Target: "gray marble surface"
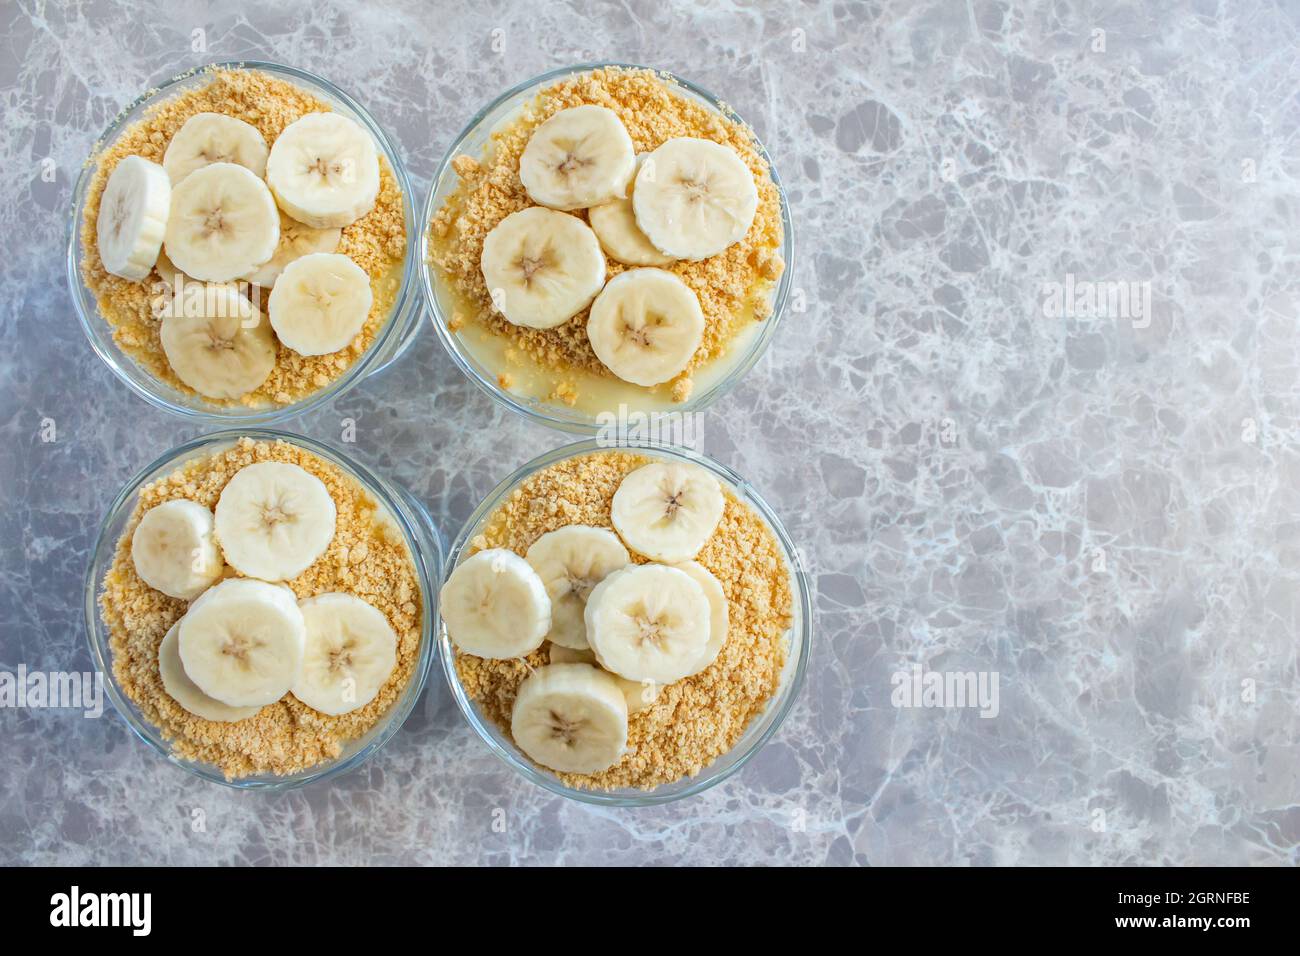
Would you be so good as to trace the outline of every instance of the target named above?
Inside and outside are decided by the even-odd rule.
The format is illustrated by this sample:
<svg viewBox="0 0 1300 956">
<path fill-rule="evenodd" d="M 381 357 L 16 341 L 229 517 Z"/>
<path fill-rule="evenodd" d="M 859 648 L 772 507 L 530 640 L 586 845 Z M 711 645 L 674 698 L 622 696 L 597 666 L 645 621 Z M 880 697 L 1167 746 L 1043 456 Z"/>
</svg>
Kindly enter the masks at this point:
<svg viewBox="0 0 1300 956">
<path fill-rule="evenodd" d="M 141 89 L 198 63 L 244 57 L 278 60 L 320 73 L 360 97 L 399 142 L 421 194 L 452 138 L 481 103 L 524 78 L 567 63 L 607 57 L 666 67 L 717 91 L 756 126 L 786 179 L 798 234 L 798 298 L 766 358 L 705 420 L 703 449 L 752 479 L 799 539 L 816 588 L 816 628 L 807 685 L 788 723 L 744 771 L 700 797 L 649 811 L 593 810 L 534 789 L 497 763 L 464 724 L 436 673 L 419 709 L 379 759 L 341 780 L 278 796 L 235 793 L 195 780 L 158 759 L 111 713 L 96 721 L 59 709 L 0 710 L 0 863 L 554 863 L 1044 864 L 1297 863 L 1300 840 L 1300 703 L 1296 641 L 1300 610 L 1300 152 L 1300 13 L 1293 2 L 1121 2 L 617 3 L 157 3 L 134 0 L 64 4 L 17 0 L 0 9 L 4 177 L 0 178 L 0 669 L 87 670 L 81 606 L 88 547 L 119 485 L 162 450 L 199 431 L 135 399 L 92 354 L 75 320 L 62 269 L 72 181 L 97 133 Z M 428 329 L 398 366 L 289 428 L 337 441 L 344 417 L 358 421 L 357 454 L 417 492 L 449 537 L 497 479 L 564 436 L 510 417 L 459 375 Z M 998 678 L 997 712 L 904 706 L 894 680 L 912 669 Z M 1070 290 L 1137 291 L 1090 314 L 1059 305 Z"/>
</svg>

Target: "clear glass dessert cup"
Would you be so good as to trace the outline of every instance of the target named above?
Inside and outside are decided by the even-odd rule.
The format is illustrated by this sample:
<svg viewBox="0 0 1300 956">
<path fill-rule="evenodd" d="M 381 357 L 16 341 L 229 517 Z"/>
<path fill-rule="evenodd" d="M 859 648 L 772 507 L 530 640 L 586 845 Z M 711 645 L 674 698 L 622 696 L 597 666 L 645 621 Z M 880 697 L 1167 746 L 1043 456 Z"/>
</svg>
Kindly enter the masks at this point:
<svg viewBox="0 0 1300 956">
<path fill-rule="evenodd" d="M 442 545 L 440 535 L 425 507 L 407 490 L 375 474 L 337 449 L 299 435 L 271 429 L 235 429 L 206 435 L 171 449 L 130 479 L 109 507 L 92 552 L 85 580 L 84 611 L 88 644 L 95 667 L 103 674 L 106 693 L 120 716 L 138 737 L 170 762 L 206 780 L 243 790 L 282 791 L 341 775 L 370 759 L 391 739 L 409 716 L 425 685 L 436 649 L 437 594 L 442 570 Z M 326 460 L 364 487 L 391 517 L 402 534 L 412 558 L 420 585 L 422 631 L 417 662 L 406 687 L 385 715 L 363 736 L 346 743 L 340 757 L 290 775 L 260 774 L 228 780 L 217 766 L 178 757 L 158 727 L 148 720 L 119 684 L 113 672 L 109 632 L 101 617 L 99 603 L 105 577 L 143 486 L 168 474 L 189 461 L 225 450 L 241 437 L 270 441 L 282 439 Z"/>
<path fill-rule="evenodd" d="M 120 112 L 97 142 L 76 183 L 68 238 L 66 271 L 71 295 L 81 325 L 94 351 L 133 392 L 165 411 L 210 425 L 251 425 L 275 423 L 313 409 L 342 394 L 368 376 L 392 365 L 409 347 L 420 330 L 421 297 L 416 276 L 417 232 L 412 188 L 405 167 L 392 140 L 360 103 L 325 79 L 297 68 L 266 62 L 247 60 L 216 63 L 180 74 L 156 88 L 147 90 Z M 372 136 L 397 181 L 403 197 L 403 213 L 407 240 L 398 294 L 389 317 L 366 352 L 332 383 L 296 402 L 281 406 L 222 405 L 164 383 L 142 366 L 113 339 L 113 328 L 101 314 L 94 293 L 85 285 L 82 272 L 82 238 L 87 194 L 100 155 L 114 144 L 126 129 L 143 118 L 150 108 L 161 101 L 210 82 L 208 71 L 215 68 L 256 70 L 292 84 L 330 104 L 332 109 L 362 125 Z"/>
<path fill-rule="evenodd" d="M 545 88 L 578 74 L 606 67 L 654 69 L 626 63 L 589 63 L 552 70 L 513 87 L 482 108 L 453 142 L 433 178 L 421 221 L 419 266 L 435 332 L 455 364 L 476 385 L 507 408 L 542 424 L 577 434 L 593 434 L 604 428 L 597 412 L 576 409 L 558 401 L 515 394 L 500 385 L 498 378 L 501 369 L 490 368 L 447 324 L 454 311 L 452 297 L 436 267 L 431 264 L 429 228 L 434 216 L 458 186 L 459 178 L 451 163 L 461 154 L 480 159 L 493 133 Z M 770 316 L 760 322 L 745 342 L 737 342 L 710 368 L 703 369 L 695 391 L 688 400 L 654 408 L 639 408 L 628 402 L 628 414 L 652 411 L 682 413 L 703 411 L 728 392 L 759 360 L 774 336 L 787 307 L 794 267 L 794 237 L 788 201 L 777 170 L 765 147 L 755 137 L 755 147 L 768 164 L 770 175 L 779 195 L 782 238 L 778 251 L 786 266 L 772 293 Z M 661 69 L 653 71 L 675 82 L 678 94 L 728 119 L 744 122 L 733 110 L 712 93 L 693 83 Z M 709 375 L 715 367 L 721 373 Z"/>
<path fill-rule="evenodd" d="M 595 439 L 587 439 L 549 452 L 530 461 L 497 485 L 468 519 L 449 551 L 444 579 L 457 567 L 470 541 L 483 530 L 494 511 L 529 477 L 561 461 L 591 453 L 622 450 L 660 460 L 693 462 L 709 470 L 736 498 L 754 510 L 771 530 L 782 551 L 791 580 L 792 606 L 786 660 L 777 690 L 734 745 L 695 775 L 650 790 L 626 789 L 603 791 L 574 788 L 562 782 L 554 773 L 532 762 L 469 696 L 456 671 L 455 651 L 442 618 L 438 619 L 438 637 L 443 670 L 456 703 L 472 728 L 498 758 L 527 780 L 561 796 L 590 804 L 630 807 L 663 804 L 701 793 L 726 779 L 743 767 L 778 730 L 796 699 L 805 674 L 812 632 L 811 590 L 795 546 L 771 508 L 741 476 L 706 456 L 675 446 L 654 443 L 614 445 Z"/>
</svg>

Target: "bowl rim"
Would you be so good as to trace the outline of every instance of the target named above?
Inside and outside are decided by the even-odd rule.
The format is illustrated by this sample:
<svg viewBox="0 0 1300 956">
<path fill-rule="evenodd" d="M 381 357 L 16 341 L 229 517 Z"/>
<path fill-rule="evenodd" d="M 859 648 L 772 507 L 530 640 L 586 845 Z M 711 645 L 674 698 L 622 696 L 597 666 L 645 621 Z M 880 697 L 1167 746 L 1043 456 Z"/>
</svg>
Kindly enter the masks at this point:
<svg viewBox="0 0 1300 956">
<path fill-rule="evenodd" d="M 466 693 L 456 672 L 455 653 L 439 608 L 437 620 L 437 638 L 443 672 L 457 706 L 478 737 L 496 757 L 527 780 L 559 796 L 590 804 L 620 807 L 634 807 L 662 805 L 699 794 L 730 778 L 749 762 L 780 729 L 798 699 L 806 674 L 813 631 L 813 613 L 810 584 L 799 550 L 766 500 L 738 473 L 709 456 L 678 445 L 652 441 L 610 441 L 589 438 L 549 450 L 523 464 L 494 486 L 465 522 L 447 551 L 442 580 L 444 584 L 456 567 L 467 544 L 481 523 L 520 482 L 545 468 L 577 456 L 603 451 L 657 454 L 702 466 L 731 483 L 737 496 L 753 507 L 772 531 L 785 554 L 792 581 L 793 597 L 799 613 L 799 654 L 788 679 L 766 706 L 775 707 L 769 724 L 731 764 L 710 775 L 708 765 L 685 786 L 671 793 L 585 790 L 569 786 L 503 747 Z M 730 750 L 713 759 L 726 757 Z"/>
<path fill-rule="evenodd" d="M 416 277 L 418 246 L 412 233 L 418 222 L 410 178 L 396 142 L 357 99 L 324 77 L 287 64 L 253 59 L 214 61 L 184 71 L 155 86 L 147 88 L 119 110 L 92 145 L 73 188 L 70 219 L 67 232 L 65 272 L 74 309 L 93 351 L 130 390 L 154 407 L 203 425 L 254 427 L 274 424 L 313 410 L 342 395 L 366 377 L 391 365 L 409 346 L 420 329 L 423 295 Z M 377 142 L 396 179 L 402 195 L 403 214 L 408 225 L 399 292 L 385 324 L 367 350 L 333 382 L 297 402 L 278 407 L 253 409 L 235 405 L 222 412 L 217 406 L 207 409 L 180 404 L 162 393 L 169 387 L 112 342 L 113 328 L 101 314 L 94 294 L 85 284 L 81 274 L 81 234 L 89 185 L 98 170 L 98 157 L 120 137 L 133 113 L 142 107 L 161 101 L 180 85 L 218 69 L 263 71 L 291 82 L 314 84 L 324 100 L 334 100 L 351 111 Z"/>
<path fill-rule="evenodd" d="M 575 435 L 591 435 L 602 429 L 597 420 L 583 421 L 553 413 L 540 403 L 525 400 L 500 387 L 494 378 L 482 376 L 459 347 L 438 301 L 432 266 L 429 260 L 429 228 L 436 211 L 433 203 L 465 141 L 475 132 L 488 115 L 509 100 L 536 87 L 582 73 L 609 67 L 632 70 L 645 70 L 667 79 L 704 101 L 727 118 L 743 124 L 749 129 L 757 153 L 766 161 L 770 177 L 777 190 L 782 230 L 782 247 L 785 267 L 774 292 L 771 312 L 734 366 L 699 394 L 659 414 L 697 413 L 705 410 L 733 389 L 765 354 L 786 313 L 794 275 L 796 243 L 788 196 L 770 152 L 751 126 L 723 100 L 696 83 L 670 71 L 633 63 L 614 61 L 593 61 L 549 70 L 518 83 L 479 109 L 452 141 L 431 180 L 423 208 L 419 241 L 419 270 L 429 316 L 439 341 L 462 373 L 499 404 L 532 421 Z"/>
<path fill-rule="evenodd" d="M 115 711 L 129 729 L 167 762 L 199 778 L 236 790 L 278 792 L 300 788 L 310 783 L 340 776 L 362 765 L 384 748 L 406 721 L 424 692 L 437 652 L 438 593 L 444 558 L 442 537 L 425 506 L 404 487 L 381 477 L 349 454 L 325 442 L 275 428 L 233 428 L 204 434 L 168 449 L 130 477 L 108 506 L 92 546 L 84 577 L 84 626 L 89 653 Z M 388 713 L 372 729 L 374 737 L 352 754 L 281 778 L 262 774 L 229 780 L 212 765 L 177 757 L 155 725 L 139 714 L 119 686 L 113 673 L 108 631 L 99 610 L 100 581 L 110 566 L 119 538 L 110 539 L 110 532 L 147 480 L 209 450 L 244 437 L 260 440 L 282 440 L 300 447 L 340 467 L 380 501 L 403 532 L 422 590 L 422 619 L 419 656 L 407 685 Z"/>
</svg>

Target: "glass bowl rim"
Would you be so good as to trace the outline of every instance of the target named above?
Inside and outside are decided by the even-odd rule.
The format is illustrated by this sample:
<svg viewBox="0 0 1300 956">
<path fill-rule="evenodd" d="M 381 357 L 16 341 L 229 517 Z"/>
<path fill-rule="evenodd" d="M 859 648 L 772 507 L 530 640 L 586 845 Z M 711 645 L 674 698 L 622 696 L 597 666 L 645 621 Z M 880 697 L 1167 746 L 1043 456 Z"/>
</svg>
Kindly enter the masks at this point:
<svg viewBox="0 0 1300 956">
<path fill-rule="evenodd" d="M 666 78 L 701 99 L 728 119 L 742 123 L 750 131 L 756 151 L 767 163 L 770 177 L 777 190 L 785 265 L 773 296 L 772 311 L 739 361 L 703 392 L 665 411 L 673 413 L 702 412 L 731 391 L 766 353 L 787 310 L 793 280 L 796 244 L 788 197 L 771 154 L 752 127 L 724 101 L 705 88 L 670 71 L 628 62 L 595 61 L 552 69 L 518 83 L 479 109 L 453 140 L 431 180 L 424 204 L 419 241 L 419 269 L 424 294 L 435 333 L 454 363 L 466 377 L 498 403 L 529 420 L 575 435 L 593 435 L 602 427 L 595 421 L 583 422 L 565 418 L 516 397 L 491 378 L 481 375 L 464 355 L 449 327 L 438 300 L 429 253 L 429 227 L 435 214 L 434 199 L 466 140 L 476 131 L 488 115 L 510 99 L 535 87 L 592 70 L 610 67 L 633 70 L 645 70 Z"/>
<path fill-rule="evenodd" d="M 84 579 L 84 624 L 89 653 L 116 713 L 135 735 L 169 763 L 201 779 L 241 791 L 283 792 L 339 776 L 359 767 L 381 751 L 406 722 L 423 693 L 439 647 L 437 639 L 438 598 L 444 555 L 441 535 L 424 505 L 407 489 L 376 474 L 368 466 L 325 442 L 279 429 L 258 427 L 226 429 L 201 435 L 168 449 L 135 473 L 124 484 L 106 510 L 91 548 Z M 111 564 L 118 540 L 108 541 L 111 528 L 124 513 L 146 480 L 168 466 L 175 467 L 208 448 L 245 437 L 261 440 L 283 440 L 319 456 L 349 473 L 380 501 L 401 528 L 416 567 L 424 602 L 419 656 L 406 688 L 390 710 L 372 729 L 375 737 L 351 755 L 280 778 L 267 779 L 258 775 L 230 780 L 210 765 L 177 757 L 156 726 L 136 713 L 113 675 L 108 629 L 101 617 L 98 601 L 101 579 Z"/>
<path fill-rule="evenodd" d="M 402 194 L 403 214 L 413 229 L 417 224 L 413 190 L 403 159 L 394 141 L 359 101 L 327 79 L 303 69 L 271 61 L 244 59 L 211 62 L 184 71 L 155 86 L 149 87 L 120 109 L 94 143 L 74 184 L 66 248 L 66 273 L 72 303 L 81 327 L 94 352 L 131 391 L 154 407 L 197 423 L 217 427 L 255 427 L 274 424 L 311 411 L 345 393 L 373 372 L 383 369 L 403 353 L 418 331 L 423 294 L 416 280 L 418 245 L 408 230 L 399 292 L 386 323 L 368 349 L 333 382 L 297 402 L 278 407 L 224 412 L 190 407 L 176 402 L 161 393 L 166 386 L 149 371 L 137 365 L 140 382 L 122 364 L 135 362 L 124 352 L 120 362 L 111 349 L 112 328 L 100 312 L 94 295 L 86 286 L 81 274 L 81 234 L 89 185 L 98 168 L 97 157 L 121 135 L 130 116 L 140 107 L 159 102 L 177 86 L 211 71 L 221 69 L 263 71 L 291 81 L 313 84 L 353 112 L 375 139 L 388 162 Z M 393 353 L 372 368 L 375 362 L 388 349 Z"/>
<path fill-rule="evenodd" d="M 577 456 L 602 451 L 660 454 L 700 465 L 724 477 L 743 500 L 752 505 L 772 531 L 785 554 L 792 579 L 793 598 L 800 613 L 798 658 L 787 683 L 767 704 L 777 707 L 767 728 L 730 765 L 710 775 L 708 765 L 683 788 L 671 793 L 644 792 L 635 794 L 587 790 L 569 786 L 499 744 L 488 727 L 488 718 L 480 716 L 456 674 L 455 655 L 439 607 L 436 634 L 443 672 L 457 706 L 478 737 L 497 758 L 532 783 L 562 797 L 596 805 L 626 807 L 662 805 L 700 794 L 734 775 L 760 751 L 784 723 L 799 696 L 808 666 L 813 628 L 813 613 L 808 575 L 798 559 L 799 550 L 766 500 L 740 474 L 705 454 L 671 443 L 647 441 L 611 443 L 598 438 L 589 438 L 549 450 L 525 463 L 495 485 L 469 516 L 448 549 L 443 568 L 442 584 L 450 576 L 476 528 L 522 481 L 545 468 Z M 730 753 L 730 749 L 714 759 L 718 760 Z"/>
</svg>

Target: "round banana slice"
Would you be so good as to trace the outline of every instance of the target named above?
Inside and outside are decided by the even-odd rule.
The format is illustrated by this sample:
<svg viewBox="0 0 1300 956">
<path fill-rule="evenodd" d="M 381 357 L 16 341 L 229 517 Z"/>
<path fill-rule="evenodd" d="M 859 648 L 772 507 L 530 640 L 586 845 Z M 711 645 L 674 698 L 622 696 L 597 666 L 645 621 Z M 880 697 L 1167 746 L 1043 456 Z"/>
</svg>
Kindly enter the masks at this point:
<svg viewBox="0 0 1300 956">
<path fill-rule="evenodd" d="M 306 642 L 302 671 L 290 690 L 296 698 L 311 708 L 328 715 L 339 715 L 360 708 L 371 702 L 390 677 L 396 666 L 397 635 L 382 612 L 365 601 L 347 593 L 325 593 L 298 603 L 306 624 Z"/>
<path fill-rule="evenodd" d="M 550 664 L 537 670 L 521 683 L 513 705 L 511 720 L 511 735 L 522 751 L 539 764 L 564 773 L 595 773 L 613 766 L 621 760 L 627 748 L 627 708 L 622 694 L 610 676 L 589 664 Z"/>
<path fill-rule="evenodd" d="M 669 380 L 684 371 L 702 340 L 705 322 L 697 294 L 673 273 L 651 267 L 626 270 L 608 282 L 593 304 L 587 322 L 588 339 L 598 358 L 619 378 L 636 385 L 649 387 Z"/>
<path fill-rule="evenodd" d="M 520 179 L 529 196 L 539 204 L 563 211 L 595 206 L 623 196 L 635 166 L 635 151 L 630 137 L 619 116 L 607 107 L 584 105 L 558 111 L 536 129 L 521 155 L 519 171 Z"/>
<path fill-rule="evenodd" d="M 272 582 L 292 579 L 310 567 L 328 547 L 335 533 L 336 505 L 322 481 L 298 465 L 267 461 L 245 466 L 227 483 L 220 496 L 215 510 L 216 533 L 227 562 L 243 574 Z"/>
<path fill-rule="evenodd" d="M 638 226 L 657 250 L 679 259 L 700 260 L 721 252 L 745 236 L 754 218 L 758 200 L 753 174 L 735 152 L 720 144 L 702 139 L 681 137 L 668 140 L 646 157 L 636 176 L 633 193 L 633 209 Z"/>
<path fill-rule="evenodd" d="M 709 641 L 710 609 L 702 588 L 685 572 L 662 564 L 632 565 L 610 575 L 593 590 L 585 609 L 588 641 L 602 667 L 628 680 L 668 684 L 690 675 Z"/>
<path fill-rule="evenodd" d="M 204 694 L 232 707 L 261 707 L 281 699 L 298 679 L 302 664 L 306 635 L 304 618 L 290 589 L 258 580 L 231 578 L 211 587 L 193 603 L 179 625 L 179 654 L 185 673 Z"/>
<path fill-rule="evenodd" d="M 214 163 L 231 163 L 245 167 L 260 178 L 264 176 L 269 151 L 265 139 L 255 127 L 234 117 L 209 112 L 192 115 L 172 138 L 164 154 L 163 165 L 173 185 L 178 184 L 191 173 Z"/>
<path fill-rule="evenodd" d="M 458 565 L 441 589 L 440 606 L 450 639 L 463 651 L 480 657 L 498 659 L 522 657 L 541 646 L 551 623 L 551 603 L 541 578 L 523 558 L 506 549 L 486 549 L 475 554 Z"/>
<path fill-rule="evenodd" d="M 188 712 L 204 719 L 219 722 L 234 722 L 254 716 L 261 710 L 261 706 L 233 707 L 205 694 L 185 673 L 179 653 L 179 636 L 180 620 L 170 628 L 160 645 L 158 652 L 159 673 L 166 693 Z"/>
<path fill-rule="evenodd" d="M 347 256 L 335 253 L 314 253 L 299 258 L 289 264 L 273 287 L 268 303 L 270 322 L 282 344 L 302 355 L 324 355 L 344 349 L 360 332 L 369 313 L 373 300 L 369 275 Z"/>
<path fill-rule="evenodd" d="M 374 141 L 362 126 L 337 113 L 312 113 L 302 117 L 284 129 L 271 147 L 266 169 L 266 180 L 280 208 L 299 222 L 320 229 L 346 226 L 367 214 L 374 208 L 380 185 L 378 153 Z"/>
<path fill-rule="evenodd" d="M 193 280 L 178 282 L 164 299 L 159 340 L 170 366 L 180 380 L 200 394 L 210 398 L 235 399 L 252 392 L 265 382 L 276 364 L 276 344 L 269 322 L 233 284 L 205 284 Z"/>
<path fill-rule="evenodd" d="M 175 499 L 155 506 L 145 513 L 132 535 L 131 551 L 134 567 L 139 577 L 149 586 L 169 596 L 190 602 L 222 576 L 224 563 L 213 537 L 214 523 L 212 511 L 196 502 L 184 499 Z"/>
<path fill-rule="evenodd" d="M 721 518 L 724 507 L 724 497 L 717 479 L 704 468 L 693 464 L 671 462 L 657 462 L 640 467 L 626 476 L 615 493 L 611 506 L 611 520 L 623 541 L 631 549 L 655 561 L 677 563 L 693 559 L 712 534 Z"/>
<path fill-rule="evenodd" d="M 662 267 L 671 265 L 675 260 L 654 247 L 636 223 L 631 199 L 633 190 L 630 185 L 627 197 L 617 199 L 588 209 L 588 220 L 604 251 L 610 258 L 627 265 Z M 648 154 L 642 154 L 637 157 L 637 169 Z"/>
<path fill-rule="evenodd" d="M 721 584 L 715 576 L 699 563 L 694 561 L 686 561 L 672 566 L 686 573 L 701 586 L 709 605 L 710 614 L 709 638 L 704 650 L 694 666 L 692 674 L 699 673 L 708 668 L 716 659 L 726 641 L 729 628 L 729 604 Z"/>
<path fill-rule="evenodd" d="M 629 716 L 633 715 L 646 709 L 654 703 L 662 690 L 662 685 L 649 681 L 632 681 L 611 673 L 610 674 L 624 696 Z M 554 644 L 550 644 L 549 664 L 583 663 L 599 667 L 595 654 L 589 649 L 573 649 Z"/>
<path fill-rule="evenodd" d="M 494 307 L 515 325 L 544 329 L 561 325 L 590 304 L 605 282 L 606 263 L 595 235 L 587 224 L 572 215 L 532 206 L 503 218 L 485 237 L 480 265 Z"/>
<path fill-rule="evenodd" d="M 318 229 L 299 222 L 280 212 L 280 239 L 272 258 L 245 278 L 252 284 L 265 288 L 272 287 L 287 265 L 304 256 L 315 253 L 334 253 L 341 241 L 341 228 Z"/>
<path fill-rule="evenodd" d="M 135 281 L 145 279 L 153 268 L 165 235 L 171 207 L 171 184 L 163 167 L 137 156 L 126 156 L 116 164 L 102 192 L 96 224 L 97 246 L 101 261 L 109 273 Z"/>
<path fill-rule="evenodd" d="M 223 162 L 208 165 L 189 174 L 172 189 L 170 210 L 165 237 L 165 249 L 172 263 L 185 274 L 204 281 L 225 282 L 248 274 L 271 258 L 279 241 L 279 217 L 274 201 L 265 183 L 246 167 Z"/>
<path fill-rule="evenodd" d="M 544 583 L 551 602 L 551 625 L 546 637 L 554 644 L 579 649 L 587 647 L 584 616 L 585 604 L 591 589 L 609 573 L 630 563 L 628 551 L 614 533 L 606 529 L 580 525 L 571 525 L 542 535 L 529 548 L 525 557 Z"/>
</svg>

